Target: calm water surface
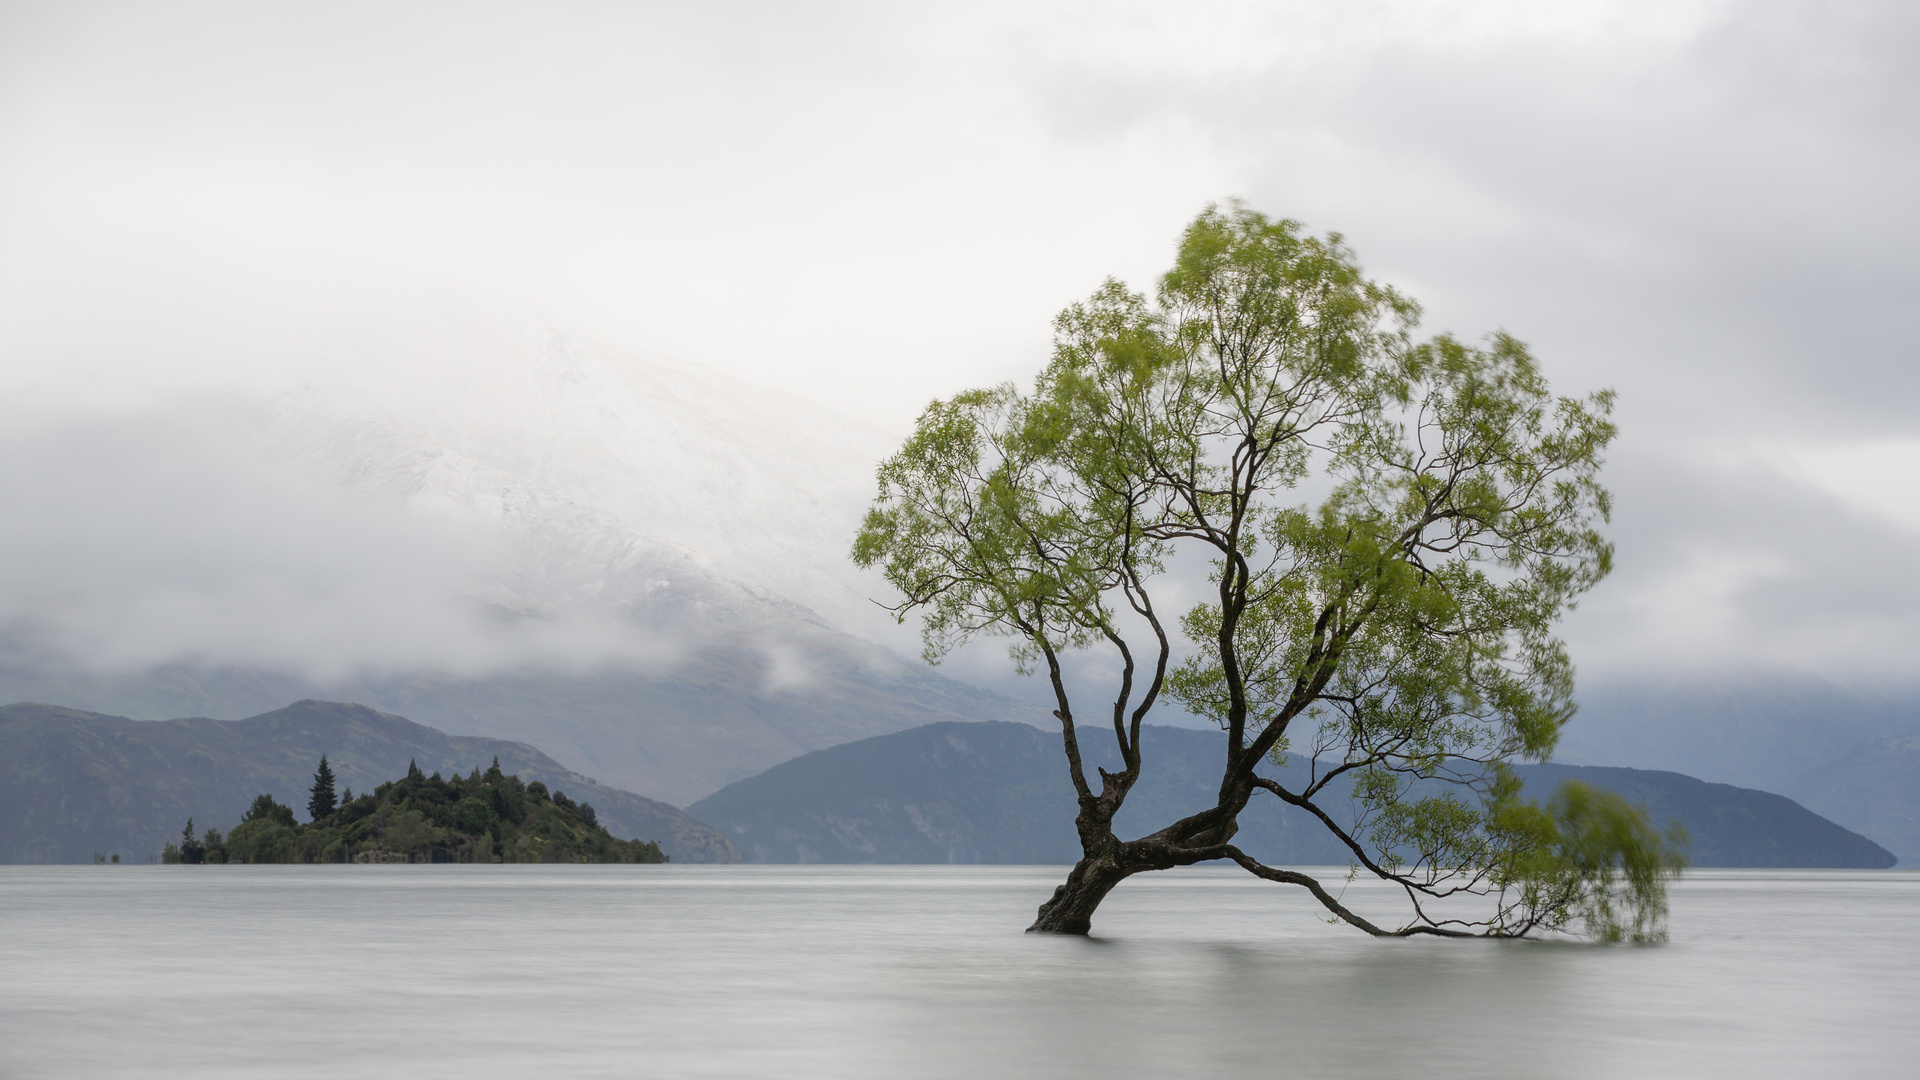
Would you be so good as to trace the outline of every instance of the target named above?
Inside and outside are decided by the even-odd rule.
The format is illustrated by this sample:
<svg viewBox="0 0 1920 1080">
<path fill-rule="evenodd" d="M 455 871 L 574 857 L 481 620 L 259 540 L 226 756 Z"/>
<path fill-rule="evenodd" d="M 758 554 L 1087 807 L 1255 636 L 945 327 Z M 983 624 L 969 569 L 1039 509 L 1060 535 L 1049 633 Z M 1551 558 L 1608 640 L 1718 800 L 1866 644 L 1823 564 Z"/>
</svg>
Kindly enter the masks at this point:
<svg viewBox="0 0 1920 1080">
<path fill-rule="evenodd" d="M 1038 938 L 1020 932 L 1064 870 L 1031 867 L 0 867 L 0 1077 L 849 1077 L 1779 1077 L 1920 1075 L 1920 874 L 1909 872 L 1695 872 L 1674 893 L 1671 945 L 1635 948 L 1552 943 L 1377 941 L 1321 921 L 1304 894 L 1216 868 L 1135 878 L 1108 900 L 1091 940 Z M 1347 898 L 1373 908 L 1389 896 L 1356 882 Z"/>
</svg>

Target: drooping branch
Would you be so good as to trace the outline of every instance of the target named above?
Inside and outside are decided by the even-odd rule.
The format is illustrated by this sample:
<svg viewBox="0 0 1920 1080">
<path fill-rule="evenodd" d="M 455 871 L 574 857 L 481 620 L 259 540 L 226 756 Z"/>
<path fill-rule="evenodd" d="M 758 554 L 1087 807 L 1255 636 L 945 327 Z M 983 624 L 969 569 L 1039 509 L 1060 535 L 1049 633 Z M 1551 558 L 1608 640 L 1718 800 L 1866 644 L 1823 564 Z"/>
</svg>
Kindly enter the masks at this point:
<svg viewBox="0 0 1920 1080">
<path fill-rule="evenodd" d="M 1302 873 L 1265 866 L 1231 845 L 1224 845 L 1223 853 L 1243 868 L 1261 878 L 1279 883 L 1303 886 L 1326 908 L 1349 924 L 1375 937 L 1403 937 L 1426 935 L 1462 938 L 1480 936 L 1467 932 L 1426 924 L 1414 925 L 1388 931 L 1346 908 L 1315 879 Z"/>
</svg>

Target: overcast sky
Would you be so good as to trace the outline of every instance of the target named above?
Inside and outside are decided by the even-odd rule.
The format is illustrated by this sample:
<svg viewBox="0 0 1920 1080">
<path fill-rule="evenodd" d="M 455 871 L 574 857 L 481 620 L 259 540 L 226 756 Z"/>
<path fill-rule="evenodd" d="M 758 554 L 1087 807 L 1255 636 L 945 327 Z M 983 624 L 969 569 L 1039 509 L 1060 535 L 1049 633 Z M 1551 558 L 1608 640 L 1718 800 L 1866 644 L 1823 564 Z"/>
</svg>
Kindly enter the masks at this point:
<svg viewBox="0 0 1920 1080">
<path fill-rule="evenodd" d="M 1558 389 L 1617 388 L 1623 435 L 1612 461 L 1620 571 L 1568 626 L 1589 670 L 1752 663 L 1802 668 L 1861 684 L 1920 685 L 1920 431 L 1914 319 L 1920 178 L 1920 7 L 1904 3 L 1519 3 L 1392 2 L 1116 4 L 468 3 L 0 3 L 0 394 L 14 411 L 113 407 L 294 369 L 327 334 L 446 298 L 535 305 L 561 326 L 810 397 L 898 432 L 936 394 L 1031 373 L 1046 357 L 1050 316 L 1112 274 L 1147 288 L 1191 215 L 1224 196 L 1346 235 L 1370 270 L 1425 302 L 1428 330 L 1510 331 L 1533 344 Z"/>
</svg>

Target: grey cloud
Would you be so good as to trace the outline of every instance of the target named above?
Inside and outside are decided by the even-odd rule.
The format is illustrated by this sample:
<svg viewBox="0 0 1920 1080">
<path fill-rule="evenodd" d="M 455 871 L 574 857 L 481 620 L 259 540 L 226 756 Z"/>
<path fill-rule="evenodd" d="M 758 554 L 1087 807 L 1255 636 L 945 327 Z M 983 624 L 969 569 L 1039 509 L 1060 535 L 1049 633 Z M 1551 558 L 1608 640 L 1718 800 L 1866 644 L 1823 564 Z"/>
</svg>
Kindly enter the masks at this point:
<svg viewBox="0 0 1920 1080">
<path fill-rule="evenodd" d="M 1428 303 L 1428 326 L 1473 335 L 1502 327 L 1533 343 L 1559 389 L 1618 388 L 1623 435 L 1614 460 L 1622 566 L 1569 627 L 1585 665 L 1712 662 L 1743 655 L 1905 679 L 1910 537 L 1761 466 L 1723 466 L 1729 453 L 1766 439 L 1840 443 L 1917 432 L 1909 404 L 1920 389 L 1910 331 L 1920 178 L 1920 19 L 1905 5 L 1877 3 L 1422 4 L 991 5 L 909 11 L 880 5 L 541 6 L 12 5 L 0 11 L 0 387 L 36 403 L 219 382 L 307 360 L 312 327 L 436 290 L 535 294 L 598 331 L 860 409 L 898 429 L 929 396 L 1030 372 L 1045 354 L 1047 317 L 1113 272 L 1148 285 L 1187 214 L 1225 194 L 1347 234 L 1372 270 Z M 234 581 L 266 582 L 309 610 L 360 586 L 465 627 L 439 541 L 364 508 L 335 512 L 238 467 L 188 457 L 150 481 L 91 487 L 95 501 L 37 493 L 42 520 L 76 522 L 71 543 L 9 531 L 8 545 L 51 569 L 5 571 L 18 595 L 73 597 L 10 609 L 130 656 L 168 653 L 167 618 L 107 619 L 110 594 L 165 610 L 163 591 L 243 624 L 262 607 Z M 766 545 L 801 593 L 852 595 L 823 559 Z M 174 521 L 226 521 L 243 505 L 273 512 L 205 537 Z M 100 538 L 151 519 L 150 545 Z M 306 541 L 361 513 L 337 544 Z M 135 511 L 110 523 L 98 508 L 121 498 Z"/>
<path fill-rule="evenodd" d="M 419 668 L 459 672 L 530 662 L 567 666 L 611 660 L 658 660 L 664 655 L 656 640 L 619 620 L 590 611 L 553 610 L 537 621 L 503 621 L 479 585 L 499 576 L 507 552 L 497 535 L 478 518 L 421 515 L 382 501 L 356 498 L 262 463 L 234 429 L 208 428 L 193 409 L 35 421 L 14 416 L 0 445 L 0 629 L 12 649 L 29 651 L 46 664 L 126 671 L 173 663 L 241 665 L 317 678 Z"/>
<path fill-rule="evenodd" d="M 1753 668 L 1810 674 L 1849 684 L 1892 690 L 1920 687 L 1920 664 L 1909 645 L 1920 633 L 1920 577 L 1910 569 L 1920 560 L 1920 534 L 1861 514 L 1831 495 L 1789 479 L 1759 460 L 1717 462 L 1706 455 L 1645 454 L 1614 462 L 1612 484 L 1621 497 L 1612 532 L 1618 548 L 1617 572 L 1590 596 L 1568 625 L 1568 636 L 1585 671 L 1603 681 L 1670 676 L 1690 670 L 1732 672 Z"/>
<path fill-rule="evenodd" d="M 1427 327 L 1475 335 L 1500 327 L 1531 341 L 1560 391 L 1616 387 L 1622 433 L 1607 478 L 1619 497 L 1620 567 L 1568 626 L 1582 666 L 1597 674 L 1760 663 L 1872 682 L 1911 683 L 1920 672 L 1904 645 L 1919 628 L 1913 535 L 1739 454 L 1756 443 L 1799 446 L 1914 433 L 1920 373 L 1908 325 L 1920 275 L 1910 256 L 1920 237 L 1912 191 L 1920 188 L 1920 19 L 1904 5 L 1772 3 L 1722 5 L 1475 6 L 1347 5 L 1335 16 L 1313 5 L 1218 5 L 1214 10 L 1235 32 L 1217 49 L 1087 50 L 1034 70 L 1029 84 L 1061 137 L 1103 143 L 1196 130 L 1243 160 L 1254 205 L 1346 233 L 1374 273 L 1408 289 L 1428 306 Z M 1185 14 L 1142 14 L 1128 41 L 1175 29 Z M 1539 26 L 1560 16 L 1588 27 Z"/>
<path fill-rule="evenodd" d="M 1700 408 L 1713 396 L 1759 410 L 1791 398 L 1802 416 L 1817 408 L 1824 423 L 1852 423 L 1864 412 L 1882 425 L 1905 426 L 1896 394 L 1920 389 L 1899 322 L 1916 275 L 1908 255 L 1920 235 L 1909 191 L 1920 186 L 1914 103 L 1920 23 L 1899 4 L 1671 5 L 1685 25 L 1666 28 L 1650 9 L 1644 27 L 1531 33 L 1517 12 L 1508 31 L 1479 36 L 1393 32 L 1410 5 L 1347 6 L 1351 26 L 1380 25 L 1332 42 L 1304 5 L 1269 6 L 1262 28 L 1279 44 L 1262 63 L 1179 66 L 1148 57 L 1133 63 L 1099 56 L 1040 74 L 1038 92 L 1070 131 L 1102 123 L 1116 135 L 1194 127 L 1245 159 L 1251 197 L 1264 208 L 1347 233 L 1377 272 L 1410 288 L 1431 307 L 1431 323 L 1474 335 L 1500 325 L 1540 344 L 1583 379 L 1623 380 L 1630 396 L 1658 396 L 1677 377 L 1688 400 L 1659 414 L 1664 423 L 1725 423 L 1724 413 Z"/>
</svg>

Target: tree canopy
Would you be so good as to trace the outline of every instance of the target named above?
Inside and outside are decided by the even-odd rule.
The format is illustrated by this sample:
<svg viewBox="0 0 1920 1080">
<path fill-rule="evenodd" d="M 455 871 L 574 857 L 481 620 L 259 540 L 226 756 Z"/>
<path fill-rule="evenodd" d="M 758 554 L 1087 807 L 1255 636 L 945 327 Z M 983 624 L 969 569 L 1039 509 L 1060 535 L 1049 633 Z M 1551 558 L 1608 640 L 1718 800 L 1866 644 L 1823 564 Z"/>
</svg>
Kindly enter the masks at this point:
<svg viewBox="0 0 1920 1080">
<path fill-rule="evenodd" d="M 1372 933 L 1512 936 L 1576 925 L 1601 938 L 1658 936 L 1677 849 L 1637 809 L 1606 793 L 1570 786 L 1544 806 L 1523 799 L 1504 762 L 1547 759 L 1572 712 L 1573 667 L 1554 625 L 1612 566 L 1601 455 L 1613 436 L 1611 391 L 1555 398 L 1526 345 L 1502 332 L 1473 344 L 1445 334 L 1417 341 L 1418 304 L 1367 277 L 1339 235 L 1319 238 L 1239 204 L 1210 208 L 1190 224 L 1152 299 L 1112 280 L 1056 318 L 1054 355 L 1029 394 L 1003 384 L 932 403 L 903 447 L 879 468 L 879 494 L 853 547 L 899 591 L 898 616 L 920 615 L 929 660 L 978 635 L 1007 635 L 1021 669 L 1044 671 L 1053 691 L 1084 855 L 1032 928 L 1084 933 L 1106 892 L 1133 873 L 1226 858 L 1267 879 L 1304 886 L 1337 916 Z M 1136 840 L 1116 838 L 1110 823 L 1143 769 L 1139 727 L 1164 697 L 1219 725 L 1223 739 L 1218 803 Z M 1315 817 L 1351 851 L 1355 866 L 1401 887 L 1409 903 L 1405 923 L 1388 930 L 1347 909 L 1308 874 L 1261 865 L 1231 845 L 1237 816 L 1253 797 L 1274 797 Z M 1124 767 L 1087 777 L 1078 742 L 1099 729 L 1077 724 L 1065 653 L 1109 649 L 1119 676 L 1100 706 Z M 1206 601 L 1170 617 L 1153 595 L 1207 561 Z M 1289 787 L 1259 772 L 1260 763 L 1298 753 L 1312 761 L 1309 781 Z M 1340 792 L 1353 803 L 1343 813 L 1325 805 Z"/>
</svg>

